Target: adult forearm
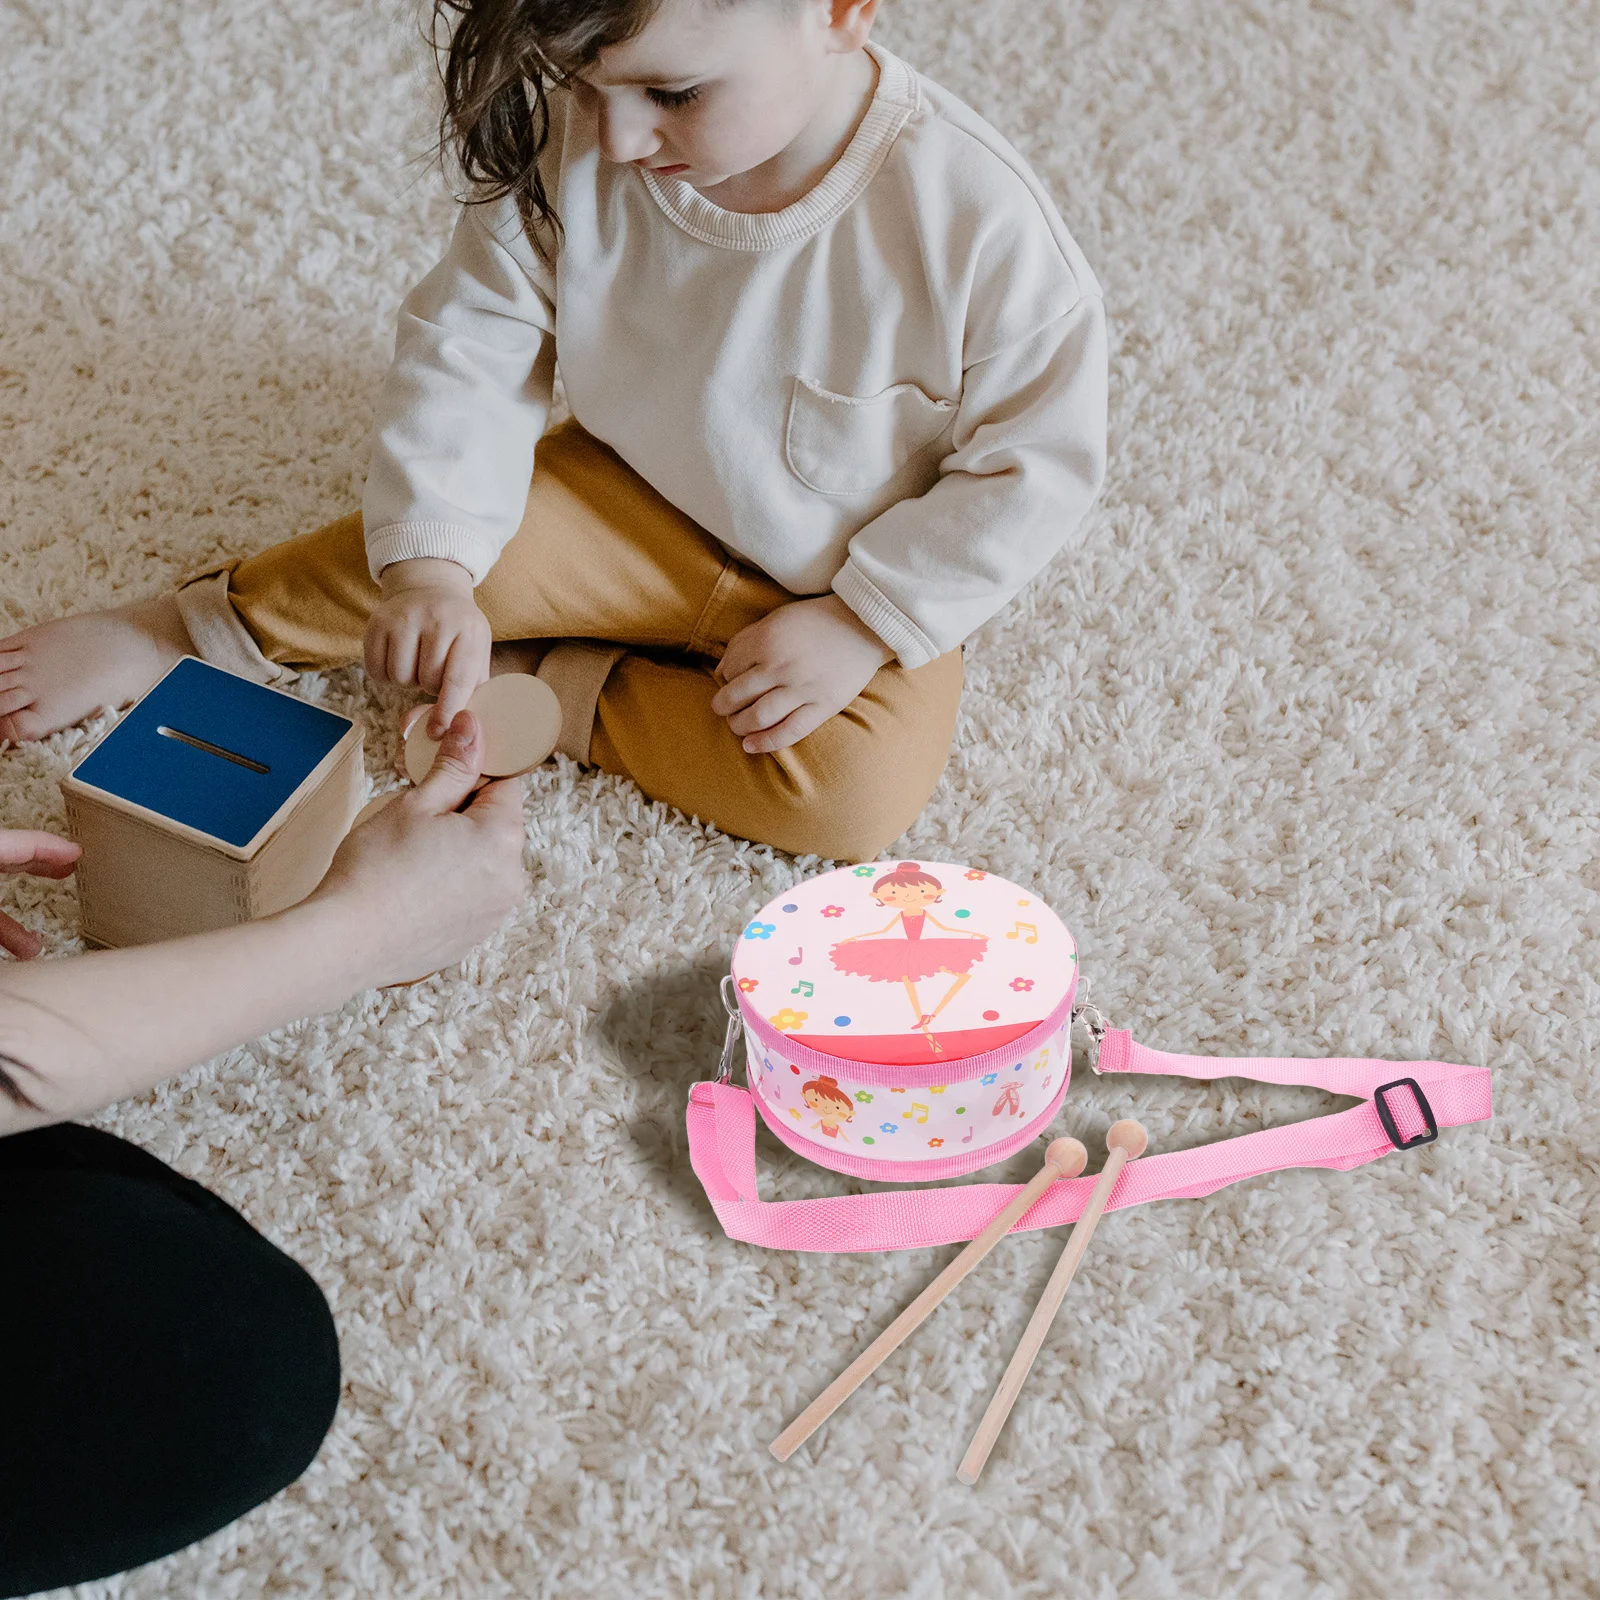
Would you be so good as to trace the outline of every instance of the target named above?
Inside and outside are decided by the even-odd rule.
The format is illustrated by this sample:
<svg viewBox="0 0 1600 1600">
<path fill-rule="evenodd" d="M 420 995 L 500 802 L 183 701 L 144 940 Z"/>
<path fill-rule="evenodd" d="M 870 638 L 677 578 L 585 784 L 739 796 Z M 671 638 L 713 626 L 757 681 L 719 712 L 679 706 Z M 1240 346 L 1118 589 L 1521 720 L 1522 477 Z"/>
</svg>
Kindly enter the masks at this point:
<svg viewBox="0 0 1600 1600">
<path fill-rule="evenodd" d="M 0 970 L 0 1057 L 10 1088 L 0 1078 L 0 1134 L 84 1114 L 144 1089 L 181 1069 L 302 1017 L 332 1010 L 375 978 L 372 956 L 364 951 L 356 923 L 334 902 L 313 901 L 259 922 L 159 944 L 50 961 L 10 964 Z"/>
</svg>

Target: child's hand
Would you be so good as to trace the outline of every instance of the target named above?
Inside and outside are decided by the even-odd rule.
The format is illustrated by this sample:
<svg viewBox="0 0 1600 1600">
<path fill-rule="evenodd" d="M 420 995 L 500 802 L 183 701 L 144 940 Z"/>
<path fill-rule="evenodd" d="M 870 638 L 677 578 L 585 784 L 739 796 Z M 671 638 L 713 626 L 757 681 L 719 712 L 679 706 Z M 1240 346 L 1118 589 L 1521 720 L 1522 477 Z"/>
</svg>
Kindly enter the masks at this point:
<svg viewBox="0 0 1600 1600">
<path fill-rule="evenodd" d="M 368 619 L 364 647 L 366 671 L 376 680 L 405 685 L 414 683 L 438 698 L 430 714 L 428 736 L 440 740 L 459 710 L 465 709 L 474 690 L 488 679 L 492 638 L 488 622 L 475 603 L 470 573 L 456 562 L 422 557 L 385 566 L 380 581 L 384 597 Z"/>
<path fill-rule="evenodd" d="M 725 716 L 747 753 L 766 753 L 792 746 L 851 703 L 893 653 L 836 594 L 784 604 L 732 638 L 715 675 L 723 685 L 712 701 L 712 711 Z"/>
</svg>

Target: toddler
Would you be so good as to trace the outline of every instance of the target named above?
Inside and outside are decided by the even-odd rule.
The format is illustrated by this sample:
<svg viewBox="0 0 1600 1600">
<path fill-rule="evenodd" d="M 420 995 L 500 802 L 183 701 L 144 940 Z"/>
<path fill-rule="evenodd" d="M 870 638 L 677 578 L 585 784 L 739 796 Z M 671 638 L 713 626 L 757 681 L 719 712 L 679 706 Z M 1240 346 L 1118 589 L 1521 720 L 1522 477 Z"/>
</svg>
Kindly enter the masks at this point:
<svg viewBox="0 0 1600 1600">
<path fill-rule="evenodd" d="M 946 763 L 962 684 L 961 644 L 1062 549 L 1100 489 L 1105 459 L 1107 343 L 1100 287 L 1025 161 L 983 119 L 869 39 L 878 0 L 437 0 L 450 25 L 442 132 L 472 188 L 444 257 L 403 303 L 360 514 L 197 577 L 166 598 L 39 625 L 0 642 L 0 737 L 30 739 L 135 696 L 184 652 L 269 683 L 361 659 L 373 677 L 434 693 L 430 731 L 440 732 L 491 671 L 537 671 L 562 703 L 561 749 L 733 834 L 825 858 L 874 858 L 919 815 Z M 573 419 L 546 432 L 557 358 Z"/>
</svg>

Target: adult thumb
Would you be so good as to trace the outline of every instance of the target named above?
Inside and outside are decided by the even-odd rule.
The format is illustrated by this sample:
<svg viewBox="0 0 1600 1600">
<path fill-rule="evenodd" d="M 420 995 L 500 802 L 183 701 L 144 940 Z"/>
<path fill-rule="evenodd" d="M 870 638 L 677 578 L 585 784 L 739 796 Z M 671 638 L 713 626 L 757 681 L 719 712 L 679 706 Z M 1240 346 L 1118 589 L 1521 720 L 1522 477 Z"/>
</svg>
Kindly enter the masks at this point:
<svg viewBox="0 0 1600 1600">
<path fill-rule="evenodd" d="M 470 710 L 464 709 L 457 713 L 439 746 L 429 773 L 415 791 L 418 807 L 428 814 L 441 815 L 455 811 L 467 797 L 480 780 L 484 746 L 481 724 Z"/>
</svg>

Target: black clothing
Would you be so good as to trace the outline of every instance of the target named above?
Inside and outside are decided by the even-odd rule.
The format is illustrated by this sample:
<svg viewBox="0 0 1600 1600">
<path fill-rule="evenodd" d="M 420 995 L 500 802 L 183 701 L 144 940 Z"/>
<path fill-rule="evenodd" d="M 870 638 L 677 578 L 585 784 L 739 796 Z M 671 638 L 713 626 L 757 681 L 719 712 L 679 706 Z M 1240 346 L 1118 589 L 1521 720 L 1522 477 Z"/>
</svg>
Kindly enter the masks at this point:
<svg viewBox="0 0 1600 1600">
<path fill-rule="evenodd" d="M 158 1558 L 212 1533 L 293 1482 L 310 1464 L 331 1424 L 340 1388 L 339 1353 L 330 1309 L 313 1280 L 217 1197 L 132 1145 L 99 1130 L 68 1124 L 0 1138 L 0 1596 L 10 1597 L 103 1577 Z"/>
</svg>

